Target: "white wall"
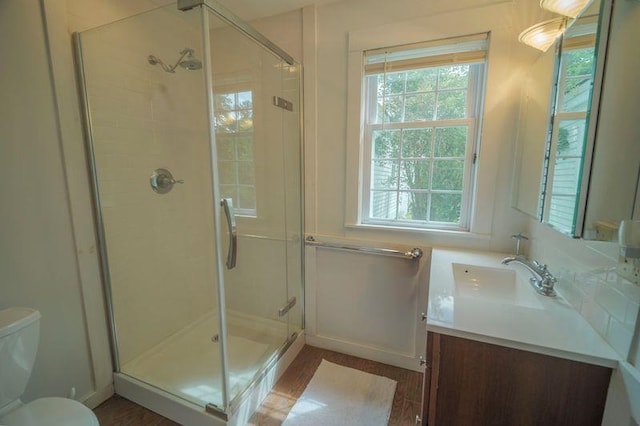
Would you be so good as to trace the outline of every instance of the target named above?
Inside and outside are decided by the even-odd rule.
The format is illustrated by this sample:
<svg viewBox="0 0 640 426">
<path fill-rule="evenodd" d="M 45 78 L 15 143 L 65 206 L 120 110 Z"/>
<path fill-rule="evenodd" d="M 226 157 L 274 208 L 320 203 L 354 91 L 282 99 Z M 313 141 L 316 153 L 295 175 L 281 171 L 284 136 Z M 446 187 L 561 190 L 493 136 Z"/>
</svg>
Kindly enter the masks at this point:
<svg viewBox="0 0 640 426">
<path fill-rule="evenodd" d="M 536 14 L 528 14 L 512 2 L 432 2 L 405 0 L 399 2 L 351 0 L 320 5 L 306 9 L 304 50 L 305 68 L 305 107 L 306 123 L 315 119 L 306 133 L 307 179 L 307 232 L 332 236 L 427 245 L 461 246 L 505 251 L 511 247 L 510 235 L 524 226 L 524 216 L 509 208 L 511 196 L 512 158 L 520 93 L 518 84 L 526 69 L 518 62 L 517 33 L 537 18 Z M 345 227 L 346 191 L 348 185 L 356 186 L 349 178 L 351 172 L 357 165 L 349 161 L 347 152 L 360 142 L 347 134 L 348 99 L 347 64 L 349 34 L 365 32 L 373 33 L 381 45 L 401 39 L 403 34 L 415 35 L 425 33 L 432 39 L 492 30 L 492 49 L 489 59 L 489 72 L 480 165 L 479 196 L 477 210 L 484 219 L 479 234 L 401 231 L 386 231 Z"/>
<path fill-rule="evenodd" d="M 95 252 L 95 247 L 76 247 L 70 208 L 62 148 L 57 106 L 47 48 L 46 33 L 42 23 L 44 12 L 39 1 L 33 0 L 7 0 L 0 3 L 0 55 L 11 60 L 3 63 L 0 81 L 0 126 L 2 133 L 0 148 L 0 165 L 2 172 L 0 219 L 0 307 L 25 306 L 38 309 L 42 314 L 39 350 L 33 373 L 25 395 L 26 400 L 44 396 L 65 396 L 75 386 L 78 398 L 85 399 L 96 391 L 96 380 L 103 386 L 101 373 L 94 370 L 94 362 L 100 360 L 109 365 L 103 306 L 93 305 L 94 313 L 86 313 L 78 258 L 84 250 Z M 102 354 L 92 353 L 86 318 L 97 314 L 102 320 L 102 335 L 98 332 L 92 339 L 103 339 L 102 346 L 107 352 Z"/>
</svg>

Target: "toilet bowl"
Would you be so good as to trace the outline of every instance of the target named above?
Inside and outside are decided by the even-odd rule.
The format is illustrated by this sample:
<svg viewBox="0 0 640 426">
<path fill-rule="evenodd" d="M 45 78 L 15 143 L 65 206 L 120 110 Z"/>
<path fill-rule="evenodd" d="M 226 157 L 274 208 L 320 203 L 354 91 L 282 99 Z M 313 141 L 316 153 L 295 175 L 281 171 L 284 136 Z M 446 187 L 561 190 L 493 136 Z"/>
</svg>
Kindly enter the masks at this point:
<svg viewBox="0 0 640 426">
<path fill-rule="evenodd" d="M 0 311 L 0 426 L 98 426 L 99 422 L 92 411 L 80 403 L 71 399 L 55 397 L 42 398 L 23 404 L 20 399 L 26 388 L 34 363 L 38 345 L 40 312 L 27 308 L 9 308 Z"/>
</svg>

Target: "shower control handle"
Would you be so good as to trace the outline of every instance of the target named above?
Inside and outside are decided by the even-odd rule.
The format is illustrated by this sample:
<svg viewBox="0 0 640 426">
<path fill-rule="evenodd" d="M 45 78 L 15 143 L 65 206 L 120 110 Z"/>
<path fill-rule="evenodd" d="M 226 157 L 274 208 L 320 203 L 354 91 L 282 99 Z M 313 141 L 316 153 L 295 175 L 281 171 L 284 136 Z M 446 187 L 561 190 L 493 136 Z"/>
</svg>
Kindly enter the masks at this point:
<svg viewBox="0 0 640 426">
<path fill-rule="evenodd" d="M 237 231 L 232 199 L 230 198 L 223 198 L 221 201 L 221 206 L 223 207 L 227 222 L 228 229 L 229 235 L 229 247 L 227 256 L 226 265 L 227 269 L 232 269 L 236 266 L 237 248 Z"/>
<path fill-rule="evenodd" d="M 181 179 L 175 179 L 170 171 L 166 169 L 162 168 L 157 168 L 153 173 L 150 178 L 150 184 L 153 190 L 157 193 L 161 194 L 165 194 L 172 190 L 175 184 L 183 184 L 185 180 Z"/>
</svg>

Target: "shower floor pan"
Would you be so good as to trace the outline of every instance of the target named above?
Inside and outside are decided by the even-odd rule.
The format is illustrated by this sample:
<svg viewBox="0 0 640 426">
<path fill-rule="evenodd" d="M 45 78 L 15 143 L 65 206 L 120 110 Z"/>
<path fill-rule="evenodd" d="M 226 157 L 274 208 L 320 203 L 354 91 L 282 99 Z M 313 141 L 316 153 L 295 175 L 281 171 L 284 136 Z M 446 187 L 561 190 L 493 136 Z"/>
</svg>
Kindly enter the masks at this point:
<svg viewBox="0 0 640 426">
<path fill-rule="evenodd" d="M 213 330 L 216 330 L 217 316 L 212 312 L 176 333 L 148 351 L 121 367 L 121 372 L 133 378 L 186 400 L 198 406 L 204 406 L 210 403 L 222 407 L 220 343 L 214 343 Z M 287 330 L 285 323 L 249 318 L 245 315 L 237 313 L 229 313 L 228 318 L 227 351 L 228 349 L 230 399 L 232 399 L 248 386 L 259 371 L 283 343 Z"/>
</svg>

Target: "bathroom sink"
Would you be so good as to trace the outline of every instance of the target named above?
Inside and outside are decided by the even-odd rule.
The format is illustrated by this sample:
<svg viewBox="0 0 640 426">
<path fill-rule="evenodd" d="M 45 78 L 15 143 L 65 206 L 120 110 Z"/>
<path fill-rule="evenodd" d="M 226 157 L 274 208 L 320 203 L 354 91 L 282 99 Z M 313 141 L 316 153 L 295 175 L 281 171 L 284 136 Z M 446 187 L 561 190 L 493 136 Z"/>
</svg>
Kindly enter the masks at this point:
<svg viewBox="0 0 640 426">
<path fill-rule="evenodd" d="M 452 263 L 453 274 L 456 293 L 457 296 L 515 302 L 517 295 L 516 271 L 510 269 L 481 266 L 456 263 Z"/>
</svg>

